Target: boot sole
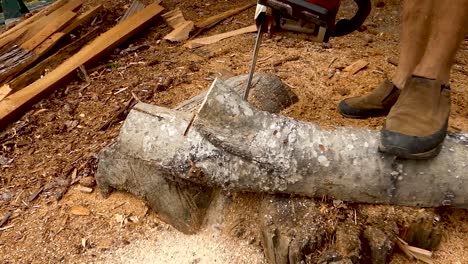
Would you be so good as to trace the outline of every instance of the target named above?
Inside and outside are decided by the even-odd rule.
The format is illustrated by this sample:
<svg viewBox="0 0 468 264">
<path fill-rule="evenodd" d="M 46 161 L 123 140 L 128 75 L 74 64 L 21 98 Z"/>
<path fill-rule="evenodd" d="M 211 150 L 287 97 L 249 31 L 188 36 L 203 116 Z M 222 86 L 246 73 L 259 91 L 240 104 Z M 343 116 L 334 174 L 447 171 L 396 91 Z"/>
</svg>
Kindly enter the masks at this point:
<svg viewBox="0 0 468 264">
<path fill-rule="evenodd" d="M 370 114 L 357 115 L 353 115 L 347 114 L 338 109 L 338 111 L 343 117 L 353 119 L 366 119 L 371 118 L 382 117 L 388 115 L 389 111 L 390 110 L 374 110 L 374 113 Z"/>
<path fill-rule="evenodd" d="M 402 148 L 395 146 L 384 146 L 380 142 L 378 149 L 380 152 L 394 155 L 398 157 L 399 158 L 408 159 L 425 160 L 433 158 L 439 154 L 441 150 L 442 146 L 442 144 L 440 144 L 434 148 L 425 152 L 419 153 L 412 153 L 408 152 L 408 149 Z"/>
</svg>

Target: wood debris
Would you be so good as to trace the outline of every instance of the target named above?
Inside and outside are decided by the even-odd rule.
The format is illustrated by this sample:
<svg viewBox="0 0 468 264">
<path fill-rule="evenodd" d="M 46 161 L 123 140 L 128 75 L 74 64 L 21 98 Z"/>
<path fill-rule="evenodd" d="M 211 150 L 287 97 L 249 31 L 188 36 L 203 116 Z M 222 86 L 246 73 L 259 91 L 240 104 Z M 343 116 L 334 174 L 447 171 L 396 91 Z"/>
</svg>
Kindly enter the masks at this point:
<svg viewBox="0 0 468 264">
<path fill-rule="evenodd" d="M 0 227 L 1 227 L 7 223 L 10 218 L 13 214 L 13 213 L 14 212 L 10 211 L 7 213 L 1 218 L 0 223 Z"/>
<path fill-rule="evenodd" d="M 180 42 L 184 41 L 188 39 L 190 33 L 194 27 L 194 23 L 191 21 L 186 21 L 180 9 L 177 8 L 162 15 L 162 16 L 165 21 L 173 30 L 167 35 L 163 39 L 173 42 Z"/>
<path fill-rule="evenodd" d="M 369 62 L 361 59 L 354 62 L 350 65 L 343 69 L 345 70 L 342 71 L 347 72 L 351 75 L 353 75 L 360 71 L 361 70 L 368 66 Z"/>
<path fill-rule="evenodd" d="M 82 216 L 86 216 L 90 215 L 90 210 L 88 208 L 81 206 L 76 206 L 71 209 L 70 212 L 73 215 Z"/>
<path fill-rule="evenodd" d="M 183 46 L 191 49 L 215 43 L 221 40 L 232 37 L 247 33 L 251 33 L 257 31 L 257 29 L 256 25 L 252 25 L 247 27 L 246 27 L 236 30 L 223 33 L 207 37 L 195 39 L 189 41 Z"/>
<path fill-rule="evenodd" d="M 78 191 L 85 193 L 91 193 L 93 192 L 93 188 L 91 188 L 79 185 L 79 187 L 78 185 L 75 189 Z"/>
<path fill-rule="evenodd" d="M 255 5 L 256 4 L 255 0 L 244 5 L 224 12 L 210 17 L 201 19 L 195 22 L 195 26 L 199 29 L 206 29 L 211 27 L 217 24 L 225 19 L 237 14 L 238 14 L 247 9 Z"/>
</svg>

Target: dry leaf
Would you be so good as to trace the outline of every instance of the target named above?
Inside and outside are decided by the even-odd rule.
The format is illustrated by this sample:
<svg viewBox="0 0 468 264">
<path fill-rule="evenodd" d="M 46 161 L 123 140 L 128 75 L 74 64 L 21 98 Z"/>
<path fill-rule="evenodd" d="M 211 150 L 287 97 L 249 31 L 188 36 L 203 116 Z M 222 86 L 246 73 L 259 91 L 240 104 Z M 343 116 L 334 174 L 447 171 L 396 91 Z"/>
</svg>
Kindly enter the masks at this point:
<svg viewBox="0 0 468 264">
<path fill-rule="evenodd" d="M 90 215 L 90 210 L 82 206 L 75 206 L 77 207 L 73 207 L 70 211 L 71 214 L 81 216 L 86 216 Z"/>
</svg>

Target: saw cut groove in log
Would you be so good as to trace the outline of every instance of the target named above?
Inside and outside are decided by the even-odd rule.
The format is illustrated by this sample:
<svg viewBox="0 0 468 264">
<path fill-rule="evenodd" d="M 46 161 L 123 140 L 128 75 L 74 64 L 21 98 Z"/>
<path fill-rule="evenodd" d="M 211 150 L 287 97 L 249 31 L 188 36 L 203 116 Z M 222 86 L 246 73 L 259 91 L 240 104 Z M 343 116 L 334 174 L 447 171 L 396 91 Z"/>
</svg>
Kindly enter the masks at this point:
<svg viewBox="0 0 468 264">
<path fill-rule="evenodd" d="M 340 128 L 333 130 L 323 130 L 317 125 L 257 110 L 244 100 L 230 87 L 220 80 L 216 80 L 199 112 L 192 128 L 185 138 L 183 134 L 191 118 L 191 114 L 140 103 L 131 111 L 122 128 L 119 139 L 112 149 L 126 157 L 138 159 L 147 165 L 145 176 L 133 174 L 134 178 L 161 175 L 172 180 L 188 180 L 201 185 L 222 187 L 231 191 L 242 191 L 295 194 L 311 197 L 328 197 L 349 202 L 427 207 L 452 206 L 468 209 L 468 134 L 458 134 L 447 137 L 440 155 L 428 161 L 402 160 L 378 152 L 379 132 L 363 129 Z M 105 172 L 101 171 L 98 181 L 102 189 L 111 188 L 113 179 L 104 177 Z"/>
</svg>

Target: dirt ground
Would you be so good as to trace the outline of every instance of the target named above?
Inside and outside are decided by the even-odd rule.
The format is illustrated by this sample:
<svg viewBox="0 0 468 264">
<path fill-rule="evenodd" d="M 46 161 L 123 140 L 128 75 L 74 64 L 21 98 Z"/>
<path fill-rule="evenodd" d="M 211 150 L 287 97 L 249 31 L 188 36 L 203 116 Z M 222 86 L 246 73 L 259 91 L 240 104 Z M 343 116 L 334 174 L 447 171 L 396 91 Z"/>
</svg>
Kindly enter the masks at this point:
<svg viewBox="0 0 468 264">
<path fill-rule="evenodd" d="M 160 39 L 171 30 L 160 19 L 149 29 L 134 38 L 132 42 L 116 50 L 89 73 L 92 81 L 88 83 L 78 78 L 38 103 L 16 123 L 0 133 L 0 156 L 12 161 L 0 163 L 0 219 L 9 212 L 13 213 L 8 222 L 0 230 L 0 263 L 91 263 L 95 262 L 128 263 L 148 262 L 159 263 L 252 263 L 254 258 L 261 264 L 265 261 L 257 243 L 248 243 L 248 238 L 225 237 L 204 232 L 198 236 L 186 237 L 163 223 L 138 199 L 126 193 L 113 193 L 110 198 L 104 200 L 96 190 L 90 194 L 79 192 L 77 180 L 95 175 L 98 152 L 117 137 L 124 115 L 107 127 L 103 127 L 132 97 L 132 92 L 144 102 L 171 108 L 208 88 L 218 73 L 247 74 L 254 42 L 254 34 L 247 34 L 193 50 L 186 49 L 179 44 L 171 44 Z M 264 40 L 259 54 L 258 71 L 275 73 L 299 96 L 299 102 L 283 112 L 283 114 L 330 128 L 340 126 L 380 128 L 384 119 L 356 120 L 342 118 L 336 109 L 337 103 L 344 98 L 369 92 L 385 78 L 390 78 L 395 69 L 387 58 L 398 58 L 399 1 L 389 0 L 382 7 L 374 8 L 366 23 L 366 31 L 331 40 L 331 47 L 325 48 L 320 44 L 276 37 Z M 435 263 L 468 263 L 468 213 L 463 209 L 439 209 L 443 230 L 442 242 L 435 254 Z M 452 91 L 452 111 L 449 131 L 468 131 L 468 43 L 466 39 L 457 55 L 451 81 Z M 181 8 L 186 18 L 194 20 L 220 12 L 249 1 L 200 1 L 167 0 L 162 2 L 166 9 Z M 202 33 L 202 37 L 251 25 L 254 7 Z M 101 1 L 108 10 L 102 19 L 112 23 L 123 14 L 131 1 L 86 0 L 86 8 Z M 341 73 L 342 69 L 358 59 L 369 61 L 368 67 L 351 76 Z M 413 263 L 400 253 L 395 253 L 391 263 Z M 161 257 L 158 252 L 162 254 L 186 255 L 188 257 L 175 259 Z M 154 258 L 142 258 L 142 247 L 154 253 Z M 64 187 L 69 178 L 77 179 L 71 187 Z M 344 13 L 351 9 L 349 1 L 344 1 Z M 247 260 L 239 253 L 248 252 L 252 258 Z M 82 216 L 72 214 L 77 211 L 84 212 Z M 197 255 L 205 251 L 213 255 Z"/>
</svg>

